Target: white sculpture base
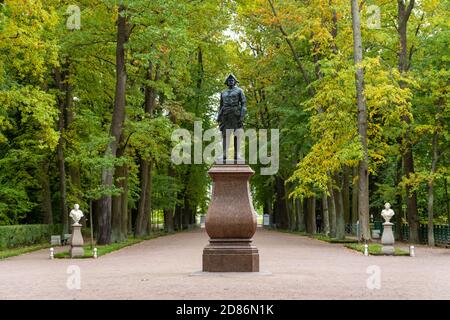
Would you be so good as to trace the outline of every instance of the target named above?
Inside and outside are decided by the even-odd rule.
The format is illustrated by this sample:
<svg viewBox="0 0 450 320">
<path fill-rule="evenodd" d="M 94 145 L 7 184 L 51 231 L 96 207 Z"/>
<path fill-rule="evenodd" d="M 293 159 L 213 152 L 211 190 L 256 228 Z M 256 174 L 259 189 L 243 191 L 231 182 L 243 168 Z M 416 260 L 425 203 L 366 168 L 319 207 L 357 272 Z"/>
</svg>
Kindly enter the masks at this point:
<svg viewBox="0 0 450 320">
<path fill-rule="evenodd" d="M 80 224 L 73 224 L 72 226 L 71 247 L 69 252 L 71 257 L 71 258 L 83 256 L 84 254 L 83 244 L 84 244 L 83 238 L 81 233 L 81 229 L 82 225 Z"/>
<path fill-rule="evenodd" d="M 382 249 L 382 253 L 388 255 L 393 255 L 395 251 L 393 245 L 395 241 L 392 229 L 393 223 L 388 222 L 384 222 L 386 223 L 383 223 L 383 232 L 381 240 L 382 245 L 383 245 Z"/>
</svg>

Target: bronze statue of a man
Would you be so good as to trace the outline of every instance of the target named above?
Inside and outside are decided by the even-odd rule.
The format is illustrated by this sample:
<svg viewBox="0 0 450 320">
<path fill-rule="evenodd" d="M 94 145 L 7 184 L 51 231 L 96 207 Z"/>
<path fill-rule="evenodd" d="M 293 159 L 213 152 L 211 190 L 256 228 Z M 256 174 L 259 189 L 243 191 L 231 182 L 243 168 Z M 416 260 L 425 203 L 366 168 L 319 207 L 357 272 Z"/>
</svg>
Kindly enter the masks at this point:
<svg viewBox="0 0 450 320">
<path fill-rule="evenodd" d="M 235 161 L 239 160 L 238 154 L 239 144 L 237 130 L 243 129 L 243 123 L 246 112 L 246 99 L 242 89 L 236 86 L 238 82 L 237 78 L 232 74 L 230 74 L 225 81 L 225 84 L 228 85 L 228 89 L 224 90 L 221 94 L 220 101 L 220 107 L 217 119 L 222 134 L 223 142 L 223 160 L 227 160 L 227 154 L 229 141 L 231 132 L 234 132 L 234 157 Z"/>
</svg>

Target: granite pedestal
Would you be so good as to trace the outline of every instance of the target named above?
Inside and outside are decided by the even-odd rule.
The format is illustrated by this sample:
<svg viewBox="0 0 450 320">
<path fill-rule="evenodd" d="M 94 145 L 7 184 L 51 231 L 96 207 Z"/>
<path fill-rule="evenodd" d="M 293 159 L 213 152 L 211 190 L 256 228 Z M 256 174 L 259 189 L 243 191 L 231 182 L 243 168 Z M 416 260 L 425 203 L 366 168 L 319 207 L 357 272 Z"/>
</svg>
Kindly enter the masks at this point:
<svg viewBox="0 0 450 320">
<path fill-rule="evenodd" d="M 252 243 L 252 238 L 256 230 L 257 225 L 255 211 L 252 204 L 249 181 L 254 172 L 247 164 L 215 164 L 208 172 L 213 181 L 213 186 L 211 202 L 206 217 L 205 228 L 210 238 L 209 243 L 203 250 L 203 272 L 259 272 L 259 256 L 258 249 Z"/>
</svg>

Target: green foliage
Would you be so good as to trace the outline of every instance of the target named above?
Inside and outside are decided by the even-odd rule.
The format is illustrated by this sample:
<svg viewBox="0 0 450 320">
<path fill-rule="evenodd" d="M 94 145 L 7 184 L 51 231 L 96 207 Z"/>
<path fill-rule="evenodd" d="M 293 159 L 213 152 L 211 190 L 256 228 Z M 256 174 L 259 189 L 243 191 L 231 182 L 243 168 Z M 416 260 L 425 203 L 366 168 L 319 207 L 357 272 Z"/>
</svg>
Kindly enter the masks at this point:
<svg viewBox="0 0 450 320">
<path fill-rule="evenodd" d="M 241 84 L 248 93 L 249 116 L 248 125 L 256 127 L 276 127 L 280 129 L 280 178 L 287 180 L 286 188 L 290 197 L 302 199 L 314 195 L 321 197 L 336 173 L 341 173 L 344 168 L 356 167 L 363 155 L 357 130 L 357 114 L 354 78 L 352 31 L 349 1 L 299 3 L 295 1 L 237 1 L 237 14 L 233 26 L 239 37 L 240 45 L 229 45 L 230 54 L 242 76 Z M 367 19 L 371 18 L 366 8 L 370 3 L 362 3 L 360 12 L 364 54 L 365 94 L 368 111 L 368 146 L 370 181 L 370 206 L 378 211 L 384 202 L 396 203 L 400 199 L 405 199 L 405 187 L 419 191 L 419 211 L 426 215 L 426 185 L 435 180 L 435 211 L 439 215 L 450 214 L 445 204 L 449 199 L 444 187 L 448 184 L 448 79 L 448 48 L 448 20 L 445 13 L 449 3 L 430 1 L 416 3 L 408 25 L 408 43 L 411 62 L 407 73 L 400 75 L 398 68 L 399 39 L 393 17 L 397 17 L 397 4 L 391 1 L 382 1 L 376 5 L 382 5 L 381 28 L 371 28 Z M 405 146 L 398 142 L 407 134 L 413 143 L 416 174 L 406 177 L 401 172 L 397 180 L 397 165 Z M 253 186 L 256 203 L 260 206 L 275 199 L 273 177 L 254 176 Z M 439 160 L 435 174 L 430 172 L 432 157 L 430 146 L 435 131 L 438 135 Z M 405 124 L 405 116 L 412 120 L 411 124 Z"/>
<path fill-rule="evenodd" d="M 383 245 L 379 244 L 372 243 L 368 245 L 368 250 L 370 255 L 384 255 L 382 252 L 382 246 Z M 359 252 L 364 253 L 364 244 L 346 244 L 345 247 Z M 394 248 L 394 255 L 397 256 L 409 256 L 409 252 L 406 251 L 399 248 Z"/>
<path fill-rule="evenodd" d="M 51 235 L 57 235 L 61 234 L 61 225 L 28 224 L 30 225 L 20 225 L 0 226 L 0 249 L 12 248 L 22 246 L 45 243 L 46 242 L 50 242 Z"/>
<path fill-rule="evenodd" d="M 140 167 L 142 159 L 152 164 L 152 209 L 159 212 L 186 206 L 194 212 L 206 213 L 210 181 L 205 164 L 173 166 L 170 161 L 173 129 L 183 128 L 193 132 L 193 121 L 200 120 L 205 130 L 216 126 L 214 119 L 218 108 L 217 93 L 223 90 L 223 78 L 229 71 L 236 74 L 249 102 L 245 128 L 280 129 L 280 166 L 276 176 L 260 176 L 261 164 L 252 165 L 256 173 L 251 182 L 255 206 L 270 213 L 276 200 L 275 181 L 286 181 L 287 203 L 314 195 L 321 197 L 335 175 L 356 167 L 363 155 L 357 128 L 350 2 L 344 0 L 332 1 L 313 0 L 308 2 L 254 0 L 218 1 L 79 0 L 76 4 L 81 8 L 81 30 L 67 30 L 67 2 L 53 0 L 15 1 L 7 0 L 0 3 L 0 225 L 40 222 L 49 199 L 54 221 L 61 221 L 60 188 L 57 147 L 59 142 L 65 159 L 67 187 L 67 203 L 79 203 L 86 209 L 90 201 L 106 195 L 121 195 L 125 190 L 118 183 L 127 180 L 128 209 L 137 209 L 141 192 Z M 371 29 L 368 24 L 367 2 L 361 5 L 366 100 L 368 111 L 368 140 L 371 208 L 380 208 L 384 201 L 396 202 L 405 198 L 406 187 L 418 192 L 419 211 L 426 216 L 426 192 L 429 185 L 434 184 L 436 216 L 442 221 L 448 216 L 449 148 L 449 111 L 448 2 L 432 0 L 416 2 L 407 30 L 411 58 L 408 73 L 398 73 L 398 37 L 395 22 L 397 6 L 393 1 L 382 0 L 381 29 Z M 127 74 L 126 97 L 126 116 L 123 127 L 122 155 L 116 157 L 105 153 L 111 140 L 110 133 L 116 86 L 116 65 L 117 13 L 119 4 L 124 4 L 129 28 L 125 57 Z M 415 174 L 405 177 L 398 162 L 406 146 L 400 142 L 405 135 L 409 136 L 414 154 Z M 126 167 L 127 177 L 118 177 L 110 188 L 102 184 L 102 171 Z M 433 173 L 431 146 L 436 135 L 438 159 Z M 150 90 L 155 97 L 151 112 L 145 110 L 145 99 Z M 58 131 L 60 116 L 65 127 Z M 410 124 L 405 123 L 405 116 L 412 120 Z M 43 181 L 50 184 L 46 190 Z"/>
<path fill-rule="evenodd" d="M 178 204 L 182 205 L 177 198 L 177 194 L 182 191 L 182 185 L 173 177 L 162 175 L 154 175 L 152 179 L 153 179 L 152 197 L 153 204 L 152 205 L 155 210 L 161 210 L 166 209 L 170 210 L 174 208 Z"/>
<path fill-rule="evenodd" d="M 306 232 L 293 231 L 289 230 L 278 229 L 274 230 L 278 232 L 283 232 L 297 235 L 302 236 L 308 236 L 312 238 L 330 243 L 357 243 L 358 241 L 359 240 L 348 238 L 342 239 L 338 239 L 327 236 L 323 234 L 310 234 Z"/>
<path fill-rule="evenodd" d="M 21 255 L 27 253 L 43 249 L 49 248 L 51 244 L 37 244 L 39 245 L 34 245 L 16 248 L 10 249 L 0 250 L 0 260 L 15 256 Z"/>
<path fill-rule="evenodd" d="M 338 239 L 329 237 L 324 235 L 319 234 L 317 235 L 312 235 L 313 238 L 319 240 L 324 241 L 330 243 L 356 243 L 359 241 L 355 239 Z"/>
</svg>

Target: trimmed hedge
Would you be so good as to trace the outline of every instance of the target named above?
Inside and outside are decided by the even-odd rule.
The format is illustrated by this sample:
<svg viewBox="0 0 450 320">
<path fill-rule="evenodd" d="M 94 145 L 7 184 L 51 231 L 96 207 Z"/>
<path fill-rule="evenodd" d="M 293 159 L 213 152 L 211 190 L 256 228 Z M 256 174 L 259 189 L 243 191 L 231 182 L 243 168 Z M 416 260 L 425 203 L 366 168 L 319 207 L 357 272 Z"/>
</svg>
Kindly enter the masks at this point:
<svg viewBox="0 0 450 320">
<path fill-rule="evenodd" d="M 46 225 L 48 224 L 30 224 L 28 225 L 18 225 L 0 226 L 0 250 L 4 249 L 36 244 L 46 243 L 50 243 L 51 235 L 60 235 L 62 231 L 62 225 L 60 224 Z"/>
</svg>

